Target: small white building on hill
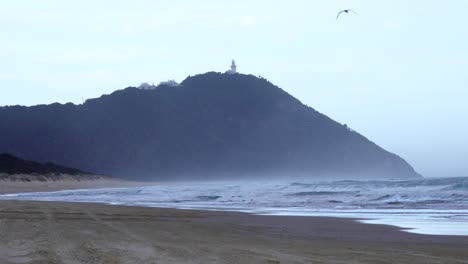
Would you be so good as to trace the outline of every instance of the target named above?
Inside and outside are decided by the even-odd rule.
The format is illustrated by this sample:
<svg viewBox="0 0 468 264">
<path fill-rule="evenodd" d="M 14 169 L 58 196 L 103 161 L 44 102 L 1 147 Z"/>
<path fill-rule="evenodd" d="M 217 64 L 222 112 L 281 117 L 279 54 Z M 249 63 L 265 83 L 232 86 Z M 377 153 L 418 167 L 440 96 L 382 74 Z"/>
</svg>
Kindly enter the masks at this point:
<svg viewBox="0 0 468 264">
<path fill-rule="evenodd" d="M 235 61 L 233 58 L 230 70 L 226 71 L 226 73 L 231 74 L 236 74 L 237 72 L 237 67 L 235 63 Z"/>
</svg>

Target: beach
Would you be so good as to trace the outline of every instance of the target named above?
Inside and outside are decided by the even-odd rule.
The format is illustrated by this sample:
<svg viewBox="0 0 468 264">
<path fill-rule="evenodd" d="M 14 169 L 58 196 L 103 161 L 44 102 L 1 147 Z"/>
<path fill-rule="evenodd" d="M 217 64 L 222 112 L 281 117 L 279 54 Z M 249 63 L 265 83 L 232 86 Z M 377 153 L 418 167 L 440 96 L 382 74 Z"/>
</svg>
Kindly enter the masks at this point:
<svg viewBox="0 0 468 264">
<path fill-rule="evenodd" d="M 141 182 L 120 180 L 108 177 L 96 176 L 69 176 L 71 175 L 59 176 L 64 179 L 53 181 L 54 180 L 38 181 L 33 179 L 37 176 L 25 175 L 15 175 L 13 176 L 8 176 L 7 180 L 0 180 L 0 194 L 20 193 L 41 192 L 50 192 L 64 190 L 89 189 L 104 188 L 136 187 L 137 186 L 149 186 L 154 185 L 157 183 L 149 182 Z M 12 181 L 11 178 L 18 178 Z M 80 178 L 84 178 L 84 180 L 79 180 Z M 29 181 L 23 180 L 25 179 L 29 179 Z M 0 176 L 4 176 L 1 173 Z"/>
<path fill-rule="evenodd" d="M 389 226 L 363 224 L 350 219 L 314 217 L 276 216 L 259 216 L 242 213 L 186 210 L 105 205 L 88 203 L 39 202 L 29 201 L 8 201 L 0 201 L 0 263 L 194 263 L 468 263 L 468 237 L 458 236 L 437 236 L 410 234 Z"/>
</svg>

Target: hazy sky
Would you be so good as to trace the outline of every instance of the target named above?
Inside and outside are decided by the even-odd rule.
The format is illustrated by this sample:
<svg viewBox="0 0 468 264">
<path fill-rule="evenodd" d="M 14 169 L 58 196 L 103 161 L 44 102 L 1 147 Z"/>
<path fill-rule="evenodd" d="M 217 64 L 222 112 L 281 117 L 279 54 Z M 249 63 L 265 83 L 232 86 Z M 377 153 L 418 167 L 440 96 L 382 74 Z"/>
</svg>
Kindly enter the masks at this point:
<svg viewBox="0 0 468 264">
<path fill-rule="evenodd" d="M 181 82 L 186 76 L 211 71 L 225 71 L 233 58 L 237 60 L 239 72 L 263 76 L 284 89 L 308 105 L 338 121 L 348 125 L 383 147 L 402 156 L 425 176 L 453 176 L 468 175 L 468 17 L 468 1 L 395 0 L 259 1 L 209 1 L 145 0 L 111 1 L 16 0 L 0 2 L 0 105 L 81 102 L 83 98 L 90 98 L 143 82 L 157 83 L 171 78 Z M 338 21 L 334 19 L 338 11 L 347 8 L 355 10 L 359 15 L 343 15 Z"/>
</svg>

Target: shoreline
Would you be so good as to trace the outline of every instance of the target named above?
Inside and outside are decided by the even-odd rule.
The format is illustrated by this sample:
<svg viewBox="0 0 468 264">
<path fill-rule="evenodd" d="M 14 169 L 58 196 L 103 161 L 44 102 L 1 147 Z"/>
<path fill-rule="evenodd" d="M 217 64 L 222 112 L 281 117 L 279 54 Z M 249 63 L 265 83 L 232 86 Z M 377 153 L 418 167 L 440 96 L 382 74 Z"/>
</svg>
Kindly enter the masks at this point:
<svg viewBox="0 0 468 264">
<path fill-rule="evenodd" d="M 336 263 L 468 263 L 468 236 L 425 235 L 406 232 L 401 228 L 391 225 L 362 223 L 360 218 L 350 218 L 315 216 L 260 215 L 244 212 L 192 209 L 182 209 L 125 205 L 114 205 L 101 203 L 26 201 L 10 199 L 0 201 L 0 263 L 135 263 Z M 157 183 L 131 182 L 117 180 L 74 181 L 21 183 L 21 188 L 10 188 L 17 182 L 1 185 L 0 194 L 13 193 L 19 189 L 28 192 L 53 191 L 79 189 L 132 187 L 153 185 Z"/>
<path fill-rule="evenodd" d="M 79 203 L 21 201 L 1 200 L 0 208 L 0 263 L 36 263 L 42 261 L 46 263 L 73 263 L 80 261 L 88 263 L 354 263 L 465 263 L 468 258 L 468 237 L 435 236 L 406 233 L 393 226 L 365 224 L 347 218 L 283 216 L 264 216 L 233 212 L 206 211 Z"/>
<path fill-rule="evenodd" d="M 413 218 L 405 216 L 405 212 L 402 212 L 400 216 L 388 215 L 384 212 L 372 212 L 369 216 L 364 212 L 355 212 L 351 211 L 343 212 L 329 212 L 325 213 L 313 210 L 309 212 L 307 210 L 299 212 L 283 210 L 283 214 L 278 208 L 272 208 L 272 210 L 246 208 L 243 210 L 240 208 L 235 209 L 222 207 L 187 206 L 175 204 L 169 205 L 160 204 L 116 203 L 109 201 L 90 200 L 78 201 L 57 200 L 51 199 L 50 202 L 69 202 L 89 204 L 90 203 L 115 206 L 123 206 L 165 209 L 188 210 L 206 212 L 237 213 L 242 213 L 254 216 L 267 216 L 276 217 L 289 216 L 338 219 L 351 219 L 355 222 L 367 225 L 379 225 L 392 227 L 404 233 L 408 233 L 418 235 L 441 236 L 446 237 L 468 237 L 467 226 L 463 223 L 444 221 L 446 222 L 424 220 L 420 218 Z M 34 182 L 29 182 L 9 181 L 11 182 L 0 181 L 0 195 L 7 195 L 1 200 L 16 200 L 14 194 L 27 195 L 32 192 L 49 192 L 79 190 L 107 189 L 133 187 L 142 187 L 153 186 L 157 184 L 156 182 L 139 182 L 108 178 L 90 179 L 78 181 L 74 180 L 49 181 L 43 182 L 36 181 Z M 41 201 L 41 199 L 32 197 L 32 199 L 16 199 L 19 201 Z"/>
<path fill-rule="evenodd" d="M 265 226 L 269 228 L 276 228 L 281 227 L 281 231 L 277 231 L 278 233 L 287 232 L 296 236 L 309 237 L 319 237 L 337 239 L 366 240 L 375 241 L 400 242 L 425 242 L 447 244 L 459 244 L 468 245 L 468 235 L 450 235 L 428 234 L 404 231 L 413 229 L 411 228 L 406 228 L 396 225 L 381 223 L 368 223 L 369 218 L 329 216 L 301 215 L 256 214 L 252 212 L 245 212 L 232 210 L 184 208 L 163 207 L 138 205 L 116 204 L 96 202 L 83 202 L 20 200 L 13 199 L 0 199 L 0 205 L 4 202 L 9 203 L 29 203 L 36 204 L 49 203 L 64 206 L 68 205 L 72 207 L 76 205 L 80 207 L 88 205 L 100 207 L 116 207 L 117 211 L 120 208 L 133 208 L 143 210 L 149 210 L 175 212 L 187 212 L 202 215 L 206 222 L 219 222 L 230 223 L 240 225 L 248 225 Z M 324 230 L 318 230 L 317 227 L 324 228 Z M 283 223 L 283 219 L 289 220 Z M 0 206 L 0 213 L 2 210 Z"/>
</svg>

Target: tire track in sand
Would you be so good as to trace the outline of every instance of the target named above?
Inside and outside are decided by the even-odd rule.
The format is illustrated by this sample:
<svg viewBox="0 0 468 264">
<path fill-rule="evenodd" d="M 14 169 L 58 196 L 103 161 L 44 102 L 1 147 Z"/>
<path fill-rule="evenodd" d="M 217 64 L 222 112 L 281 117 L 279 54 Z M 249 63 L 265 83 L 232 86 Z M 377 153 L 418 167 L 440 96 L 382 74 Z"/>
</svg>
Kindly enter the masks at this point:
<svg viewBox="0 0 468 264">
<path fill-rule="evenodd" d="M 119 233 L 142 245 L 138 245 L 138 249 L 141 250 L 143 245 L 145 249 L 145 253 L 144 254 L 147 259 L 153 263 L 171 263 L 169 254 L 165 251 L 163 247 L 155 245 L 154 242 L 142 236 L 138 235 L 131 231 L 123 225 L 117 225 L 103 219 L 99 216 L 91 212 L 87 211 L 82 211 L 95 221 L 101 225 L 109 229 L 113 232 Z"/>
<path fill-rule="evenodd" d="M 61 219 L 60 215 L 67 214 L 72 214 L 70 213 L 59 213 L 61 212 L 54 213 L 46 209 L 44 211 L 47 221 L 48 227 L 49 244 L 52 251 L 50 258 L 54 260 L 46 263 L 81 264 L 108 264 L 123 263 L 115 256 L 109 253 L 104 252 L 95 246 L 91 240 L 81 240 L 75 237 L 73 233 L 67 234 L 72 237 L 68 240 L 64 235 L 62 227 L 57 221 Z M 72 232 L 70 229 L 66 228 L 65 230 Z M 80 219 L 76 219 L 73 221 L 80 221 Z M 90 219 L 94 221 L 94 218 Z M 48 251 L 46 255 L 48 255 Z"/>
<path fill-rule="evenodd" d="M 2 235 L 2 231 L 4 223 L 4 218 L 2 217 L 0 217 L 0 236 Z M 0 208 L 0 214 L 4 209 L 5 208 Z"/>
<path fill-rule="evenodd" d="M 43 257 L 48 258 L 49 263 L 55 263 L 78 264 L 84 264 L 77 260 L 72 258 L 73 254 L 73 247 L 70 242 L 60 235 L 58 230 L 59 226 L 54 215 L 54 213 L 47 209 L 45 209 L 42 211 L 46 220 L 47 230 L 47 234 L 49 241 L 50 251 L 43 252 Z"/>
<path fill-rule="evenodd" d="M 5 207 L 5 206 L 0 208 L 0 215 L 2 215 L 0 218 L 0 236 L 4 235 L 3 234 L 3 229 L 5 225 L 5 223 L 7 219 L 3 216 L 2 212 L 3 211 L 10 208 L 9 206 Z"/>
<path fill-rule="evenodd" d="M 34 253 L 34 249 L 30 246 L 35 242 L 26 238 L 22 232 L 10 232 L 15 229 L 15 224 L 23 222 L 21 218 L 18 219 L 12 218 L 12 214 L 15 215 L 16 211 L 8 211 L 15 206 L 5 206 L 0 209 L 0 263 L 28 263 L 32 261 L 30 255 Z"/>
</svg>

